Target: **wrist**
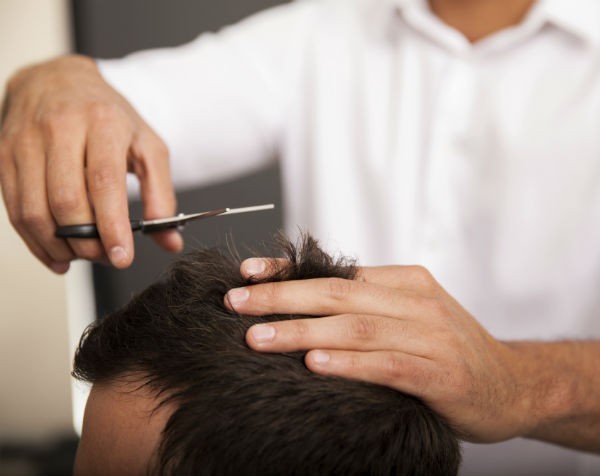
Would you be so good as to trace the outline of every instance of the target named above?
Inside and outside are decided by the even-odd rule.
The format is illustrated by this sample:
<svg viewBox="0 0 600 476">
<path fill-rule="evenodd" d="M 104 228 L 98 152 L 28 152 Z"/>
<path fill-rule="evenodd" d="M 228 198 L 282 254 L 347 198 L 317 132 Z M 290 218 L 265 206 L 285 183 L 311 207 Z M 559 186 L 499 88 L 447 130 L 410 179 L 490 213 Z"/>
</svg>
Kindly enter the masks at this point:
<svg viewBox="0 0 600 476">
<path fill-rule="evenodd" d="M 578 406 L 577 401 L 576 382 L 573 371 L 569 369 L 565 361 L 557 357 L 554 343 L 528 342 L 506 342 L 513 353 L 515 385 L 518 390 L 518 416 L 520 424 L 517 436 L 532 438 L 540 438 L 545 433 L 547 428 L 573 415 Z"/>
</svg>

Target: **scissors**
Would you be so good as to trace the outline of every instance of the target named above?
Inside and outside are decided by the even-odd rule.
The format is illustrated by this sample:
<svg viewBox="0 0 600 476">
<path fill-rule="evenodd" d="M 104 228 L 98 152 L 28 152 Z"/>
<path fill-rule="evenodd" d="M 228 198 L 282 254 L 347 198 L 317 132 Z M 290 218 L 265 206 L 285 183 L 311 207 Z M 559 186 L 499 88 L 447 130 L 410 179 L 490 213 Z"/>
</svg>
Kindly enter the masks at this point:
<svg viewBox="0 0 600 476">
<path fill-rule="evenodd" d="M 130 219 L 131 227 L 132 231 L 140 231 L 143 233 L 152 233 L 174 228 L 181 229 L 188 222 L 192 220 L 207 218 L 215 216 L 219 216 L 267 210 L 274 208 L 274 204 L 266 204 L 261 205 L 237 208 L 225 208 L 190 214 L 182 214 L 172 217 L 149 220 L 137 219 Z M 59 226 L 54 235 L 59 238 L 80 238 L 87 239 L 100 237 L 96 224 L 92 223 L 86 224 L 77 224 L 73 225 Z"/>
</svg>

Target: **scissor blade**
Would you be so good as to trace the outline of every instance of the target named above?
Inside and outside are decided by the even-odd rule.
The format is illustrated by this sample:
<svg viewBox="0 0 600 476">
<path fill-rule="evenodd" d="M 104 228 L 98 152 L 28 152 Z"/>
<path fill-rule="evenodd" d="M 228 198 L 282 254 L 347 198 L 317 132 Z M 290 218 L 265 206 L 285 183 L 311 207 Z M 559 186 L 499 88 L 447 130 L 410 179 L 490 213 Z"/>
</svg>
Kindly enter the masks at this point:
<svg viewBox="0 0 600 476">
<path fill-rule="evenodd" d="M 214 210 L 191 214 L 183 214 L 173 217 L 151 220 L 146 220 L 142 222 L 141 230 L 145 233 L 149 233 L 171 228 L 174 228 L 184 226 L 188 221 L 215 216 L 260 211 L 266 210 L 274 208 L 274 204 L 266 204 L 263 205 L 235 208 L 234 209 L 226 208 Z"/>
<path fill-rule="evenodd" d="M 214 210 L 191 214 L 183 214 L 173 217 L 150 220 L 143 220 L 141 228 L 142 232 L 146 233 L 158 231 L 170 228 L 174 228 L 185 225 L 188 221 L 220 215 L 228 211 L 228 208 Z"/>
<path fill-rule="evenodd" d="M 268 210 L 274 208 L 274 204 L 267 204 L 263 205 L 253 206 L 246 207 L 234 208 L 229 209 L 220 215 L 226 215 L 252 212 Z"/>
</svg>

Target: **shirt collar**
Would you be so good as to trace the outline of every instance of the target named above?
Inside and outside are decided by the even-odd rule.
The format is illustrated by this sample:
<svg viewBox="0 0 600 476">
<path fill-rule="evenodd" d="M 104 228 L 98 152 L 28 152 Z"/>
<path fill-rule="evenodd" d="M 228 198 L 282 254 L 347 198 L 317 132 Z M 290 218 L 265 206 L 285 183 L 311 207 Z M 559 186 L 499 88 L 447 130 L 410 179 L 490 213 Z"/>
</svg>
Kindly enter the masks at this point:
<svg viewBox="0 0 600 476">
<path fill-rule="evenodd" d="M 600 1 L 596 0 L 538 0 L 537 10 L 537 14 L 541 15 L 547 22 L 587 42 L 595 44 L 600 43 Z"/>
<path fill-rule="evenodd" d="M 551 25 L 564 31 L 586 42 L 600 44 L 600 0 L 537 0 L 522 24 L 537 25 Z M 428 0 L 388 0 L 395 11 L 405 12 L 417 10 L 422 11 L 427 10 L 429 14 Z"/>
</svg>

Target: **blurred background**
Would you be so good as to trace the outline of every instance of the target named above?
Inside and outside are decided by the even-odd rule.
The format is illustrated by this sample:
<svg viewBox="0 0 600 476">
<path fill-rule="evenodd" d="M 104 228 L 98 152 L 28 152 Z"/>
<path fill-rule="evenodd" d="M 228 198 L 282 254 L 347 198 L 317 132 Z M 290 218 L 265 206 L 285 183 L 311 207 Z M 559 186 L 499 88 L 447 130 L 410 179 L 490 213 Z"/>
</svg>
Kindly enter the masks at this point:
<svg viewBox="0 0 600 476">
<path fill-rule="evenodd" d="M 69 475 L 77 442 L 75 428 L 79 425 L 86 391 L 72 386 L 70 375 L 72 350 L 85 324 L 118 306 L 157 277 L 173 257 L 157 249 L 149 239 L 143 236 L 136 237 L 136 262 L 129 270 L 121 271 L 79 263 L 64 277 L 59 277 L 46 270 L 30 253 L 10 225 L 3 205 L 0 209 L 0 400 L 0 476 Z M 1 0 L 0 8 L 0 85 L 18 68 L 68 52 L 78 52 L 97 57 L 118 57 L 143 48 L 178 45 L 192 39 L 203 31 L 214 30 L 281 1 L 270 0 L 28 0 Z M 178 197 L 180 211 L 194 212 L 227 206 L 233 207 L 264 203 L 281 203 L 277 167 L 273 166 L 227 183 L 212 185 L 200 190 L 184 190 Z M 223 244 L 225 237 L 232 237 L 244 256 L 250 254 L 244 245 L 260 243 L 280 227 L 281 219 L 279 206 L 276 211 L 220 218 L 211 223 L 193 222 L 185 230 L 186 246 Z M 141 206 L 134 200 L 131 204 L 131 216 L 141 216 Z"/>
<path fill-rule="evenodd" d="M 0 351 L 0 475 L 35 474 L 38 465 L 50 470 L 47 474 L 60 474 L 50 469 L 59 453 L 72 453 L 72 420 L 71 415 L 68 338 L 65 279 L 54 276 L 37 262 L 11 228 L 2 205 L 0 214 Z M 68 2 L 64 0 L 1 0 L 0 7 L 0 79 L 3 85 L 9 75 L 18 67 L 69 51 L 72 46 L 72 30 Z"/>
<path fill-rule="evenodd" d="M 0 209 L 0 388 L 0 476 L 69 475 L 71 471 L 86 390 L 73 384 L 69 375 L 73 348 L 86 324 L 119 306 L 157 277 L 173 257 L 157 249 L 147 237 L 136 235 L 136 261 L 130 269 L 122 271 L 77 262 L 65 277 L 55 276 L 36 261 L 10 226 L 3 205 Z M 19 67 L 69 52 L 78 52 L 97 57 L 118 57 L 139 49 L 180 44 L 192 39 L 203 31 L 213 30 L 282 1 L 272 0 L 0 0 L 0 84 Z M 214 184 L 199 190 L 184 190 L 178 196 L 180 212 L 194 212 L 227 206 L 234 207 L 273 202 L 279 206 L 275 211 L 221 218 L 189 224 L 185 232 L 187 246 L 223 244 L 231 236 L 244 256 L 250 254 L 246 246 L 255 247 L 280 227 L 282 210 L 277 167 L 271 166 L 230 182 Z M 546 460 L 550 446 L 530 441 L 523 457 L 530 465 L 519 463 L 520 475 L 566 475 L 559 462 L 573 459 L 577 453 L 562 449 L 552 449 L 553 458 Z M 487 445 L 477 461 L 472 461 L 462 469 L 464 475 L 492 474 L 496 461 L 515 458 L 516 449 L 511 441 L 500 445 Z M 131 217 L 142 217 L 140 204 L 132 200 Z M 590 457 L 590 475 L 594 471 Z"/>
</svg>

